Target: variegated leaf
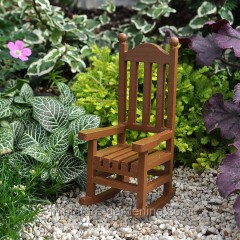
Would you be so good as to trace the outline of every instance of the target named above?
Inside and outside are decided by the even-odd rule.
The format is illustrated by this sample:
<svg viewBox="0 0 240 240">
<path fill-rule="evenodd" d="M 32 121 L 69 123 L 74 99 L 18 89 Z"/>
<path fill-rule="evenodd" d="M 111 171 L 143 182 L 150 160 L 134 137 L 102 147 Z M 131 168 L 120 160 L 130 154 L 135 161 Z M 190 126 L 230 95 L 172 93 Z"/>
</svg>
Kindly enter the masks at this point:
<svg viewBox="0 0 240 240">
<path fill-rule="evenodd" d="M 42 10 L 49 10 L 50 11 L 51 10 L 51 6 L 49 0 L 35 0 L 36 4 L 41 6 Z"/>
<path fill-rule="evenodd" d="M 38 144 L 33 145 L 29 146 L 22 151 L 22 153 L 30 156 L 36 160 L 41 162 L 46 163 L 51 161 L 51 159 L 48 154 L 47 154 L 43 148 L 43 147 Z"/>
<path fill-rule="evenodd" d="M 59 129 L 52 133 L 51 135 L 48 139 L 44 145 L 44 148 L 54 157 L 55 154 L 58 154 L 66 152 L 69 146 L 69 144 L 70 130 L 66 129 Z"/>
<path fill-rule="evenodd" d="M 12 115 L 12 113 L 10 109 L 10 107 L 7 107 L 3 109 L 0 111 L 0 119 L 8 117 Z"/>
<path fill-rule="evenodd" d="M 23 135 L 22 136 L 20 140 L 19 138 L 18 146 L 20 149 L 24 149 L 32 145 L 39 144 L 41 144 L 45 142 L 46 141 L 47 133 L 45 129 L 40 125 L 38 124 L 33 123 L 28 125 Z"/>
<path fill-rule="evenodd" d="M 57 85 L 58 88 L 60 92 L 59 100 L 60 98 L 60 100 L 63 104 L 63 105 L 67 106 L 71 106 L 76 100 L 75 96 L 74 95 L 70 89 L 66 84 L 59 82 Z"/>
<path fill-rule="evenodd" d="M 12 166 L 20 172 L 22 176 L 26 176 L 26 177 L 30 175 L 31 173 L 31 171 L 35 171 L 36 165 L 37 165 L 37 161 L 35 159 L 28 155 L 20 153 L 12 153 L 9 158 L 9 162 L 10 162 Z"/>
<path fill-rule="evenodd" d="M 0 127 L 0 155 L 12 152 L 13 148 L 14 137 L 13 136 L 12 130 L 10 128 L 6 128 Z"/>
<path fill-rule="evenodd" d="M 56 168 L 58 172 L 58 177 L 65 183 L 69 182 L 73 180 L 78 176 L 82 174 L 86 169 L 85 166 L 82 161 L 75 157 L 71 155 L 67 154 L 61 154 L 57 156 L 56 157 L 57 161 Z"/>
<path fill-rule="evenodd" d="M 57 100 L 51 97 L 34 97 L 31 102 L 32 102 L 33 108 L 33 113 L 34 117 L 46 130 L 50 132 L 54 132 L 57 129 L 62 127 L 66 127 L 68 123 L 68 109 L 61 103 Z"/>
<path fill-rule="evenodd" d="M 21 97 L 26 101 L 34 96 L 33 90 L 32 89 L 29 84 L 24 83 L 22 87 L 19 94 L 20 96 Z"/>
<path fill-rule="evenodd" d="M 81 116 L 85 114 L 86 112 L 84 108 L 80 106 L 70 106 L 69 109 L 69 120 L 73 120 L 76 119 Z"/>
<path fill-rule="evenodd" d="M 92 128 L 96 128 L 99 127 L 100 123 L 100 117 L 95 115 L 87 114 L 89 115 L 84 115 L 79 118 L 79 119 L 81 123 L 81 130 L 86 129 Z"/>
<path fill-rule="evenodd" d="M 29 107 L 23 107 L 14 105 L 12 106 L 11 107 L 12 113 L 18 117 L 28 117 L 29 115 L 32 111 Z"/>
<path fill-rule="evenodd" d="M 10 126 L 12 130 L 14 138 L 14 142 L 18 142 L 18 140 L 22 137 L 25 130 L 24 124 L 22 122 L 18 121 L 13 121 L 15 122 L 10 123 Z"/>
</svg>

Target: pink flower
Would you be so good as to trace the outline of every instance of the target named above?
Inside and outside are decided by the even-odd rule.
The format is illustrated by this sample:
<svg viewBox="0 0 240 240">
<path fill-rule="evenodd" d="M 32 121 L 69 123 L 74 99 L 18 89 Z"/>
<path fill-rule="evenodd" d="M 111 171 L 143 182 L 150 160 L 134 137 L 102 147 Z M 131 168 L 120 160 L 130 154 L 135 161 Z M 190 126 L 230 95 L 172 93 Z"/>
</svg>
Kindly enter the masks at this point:
<svg viewBox="0 0 240 240">
<path fill-rule="evenodd" d="M 20 40 L 18 40 L 14 43 L 15 42 L 9 42 L 7 45 L 10 51 L 11 56 L 15 58 L 19 58 L 22 61 L 27 61 L 28 59 L 28 55 L 29 57 L 32 53 L 30 48 L 24 48 L 24 42 Z"/>
</svg>

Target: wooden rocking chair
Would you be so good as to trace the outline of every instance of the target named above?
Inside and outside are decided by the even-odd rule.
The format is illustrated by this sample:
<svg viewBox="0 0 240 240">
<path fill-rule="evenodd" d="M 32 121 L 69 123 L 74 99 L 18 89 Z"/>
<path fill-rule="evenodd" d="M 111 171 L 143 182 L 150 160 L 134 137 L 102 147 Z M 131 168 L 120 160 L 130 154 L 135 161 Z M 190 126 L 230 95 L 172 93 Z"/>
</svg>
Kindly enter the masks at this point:
<svg viewBox="0 0 240 240">
<path fill-rule="evenodd" d="M 121 32 L 118 37 L 119 41 L 119 75 L 118 108 L 118 126 L 113 126 L 104 128 L 90 129 L 83 130 L 79 132 L 79 139 L 89 141 L 88 152 L 87 177 L 87 183 L 86 196 L 79 199 L 82 205 L 89 205 L 104 201 L 115 196 L 121 189 L 137 193 L 136 209 L 131 210 L 132 215 L 136 217 L 142 217 L 155 214 L 156 210 L 163 207 L 175 195 L 175 190 L 172 185 L 174 146 L 174 135 L 176 100 L 176 86 L 178 51 L 178 39 L 174 37 L 170 38 L 170 54 L 157 45 L 149 43 L 143 43 L 128 51 L 128 47 L 126 42 L 127 36 Z M 140 62 L 143 62 L 144 66 L 143 101 L 142 108 L 142 122 L 137 124 L 136 119 L 137 100 L 138 86 L 138 67 Z M 152 78 L 152 69 L 153 63 L 158 64 L 156 90 L 156 110 L 155 125 L 150 125 L 151 100 Z M 157 134 L 137 141 L 130 145 L 126 144 L 126 129 L 135 130 L 142 132 L 151 132 Z M 104 149 L 97 151 L 97 139 L 112 135 L 117 134 L 118 140 L 117 145 L 108 147 Z M 147 193 L 163 184 L 163 191 L 162 196 L 148 206 L 146 205 Z M 110 186 L 111 188 L 102 193 L 95 195 L 95 188 L 96 184 Z M 129 101 L 127 105 L 127 62 L 130 62 L 129 97 Z M 166 69 L 168 69 L 168 98 L 165 97 L 166 73 Z M 159 151 L 155 149 L 160 143 L 166 141 L 166 149 Z M 130 177 L 137 178 L 137 184 L 129 183 Z M 158 177 L 150 181 L 148 179 L 149 175 Z M 164 167 L 157 171 L 156 167 L 160 165 Z M 112 175 L 117 177 L 114 179 L 108 177 Z M 166 114 L 167 120 L 163 119 Z"/>
</svg>

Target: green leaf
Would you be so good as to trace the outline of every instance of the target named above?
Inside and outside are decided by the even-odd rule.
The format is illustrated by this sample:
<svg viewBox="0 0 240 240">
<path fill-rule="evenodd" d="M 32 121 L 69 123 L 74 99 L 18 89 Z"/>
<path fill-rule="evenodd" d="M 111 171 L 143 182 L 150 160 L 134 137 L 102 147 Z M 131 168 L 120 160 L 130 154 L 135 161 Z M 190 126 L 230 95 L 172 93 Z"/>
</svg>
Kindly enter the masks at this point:
<svg viewBox="0 0 240 240">
<path fill-rule="evenodd" d="M 204 1 L 200 7 L 199 6 L 197 13 L 198 11 L 198 17 L 206 17 L 204 16 L 212 14 L 216 13 L 217 10 L 216 5 L 213 4 L 209 2 L 205 1 Z"/>
<path fill-rule="evenodd" d="M 29 84 L 25 83 L 24 83 L 20 91 L 19 96 L 23 98 L 26 101 L 34 96 L 33 90 L 32 89 Z"/>
<path fill-rule="evenodd" d="M 37 165 L 37 161 L 35 159 L 28 155 L 19 153 L 14 153 L 10 155 L 9 160 L 10 164 L 21 173 L 22 176 L 24 176 L 28 177 L 31 173 L 31 171 L 35 171 Z"/>
<path fill-rule="evenodd" d="M 202 28 L 205 23 L 208 19 L 206 16 L 201 17 L 197 16 L 196 16 L 189 22 L 189 26 L 193 29 L 198 29 Z"/>
<path fill-rule="evenodd" d="M 46 10 L 51 11 L 51 6 L 49 1 L 47 0 L 35 0 L 36 4 L 41 6 L 42 10 Z"/>
<path fill-rule="evenodd" d="M 27 107 L 18 106 L 14 105 L 15 106 L 11 106 L 11 110 L 14 115 L 18 117 L 28 117 L 31 112 L 32 112 L 31 108 Z"/>
<path fill-rule="evenodd" d="M 23 149 L 22 153 L 27 155 L 31 157 L 40 162 L 47 163 L 51 161 L 51 159 L 44 149 L 43 148 L 43 147 L 38 144 L 36 144 L 34 145 L 28 146 L 27 148 Z"/>
<path fill-rule="evenodd" d="M 63 83 L 59 82 L 57 85 L 58 88 L 60 92 L 60 96 L 59 99 L 62 104 L 68 107 L 69 106 L 71 106 L 76 100 L 75 96 L 67 85 Z"/>
<path fill-rule="evenodd" d="M 58 154 L 66 152 L 69 146 L 70 130 L 66 129 L 59 129 L 50 135 L 50 136 L 47 141 L 44 145 L 44 148 L 52 155 Z"/>
<path fill-rule="evenodd" d="M 224 7 L 222 7 L 218 12 L 218 14 L 222 17 L 220 18 L 228 20 L 230 24 L 234 24 L 233 23 L 234 18 L 232 12 Z"/>
<path fill-rule="evenodd" d="M 26 102 L 23 98 L 19 96 L 15 96 L 14 98 L 14 102 L 17 103 L 22 104 L 26 104 Z"/>
<path fill-rule="evenodd" d="M 60 44 L 62 40 L 62 32 L 57 29 L 54 29 L 51 36 L 50 41 L 51 39 L 52 43 L 56 45 L 56 44 Z"/>
<path fill-rule="evenodd" d="M 110 22 L 110 18 L 105 14 L 104 14 L 100 16 L 99 19 L 102 25 L 108 24 Z"/>
<path fill-rule="evenodd" d="M 0 119 L 8 117 L 12 115 L 12 113 L 9 107 L 7 107 L 3 109 L 0 111 Z"/>
<path fill-rule="evenodd" d="M 51 97 L 34 97 L 31 102 L 32 102 L 33 108 L 33 113 L 34 117 L 46 130 L 50 132 L 54 132 L 57 129 L 62 127 L 66 127 L 68 123 L 68 110 L 62 103 L 55 99 Z"/>
<path fill-rule="evenodd" d="M 13 146 L 14 138 L 13 133 L 11 129 L 7 128 L 0 127 L 0 155 L 1 155 L 12 152 L 13 148 Z"/>
<path fill-rule="evenodd" d="M 73 120 L 76 119 L 81 116 L 85 114 L 86 112 L 84 108 L 80 106 L 70 106 L 69 109 L 69 120 Z"/>
<path fill-rule="evenodd" d="M 32 123 L 27 126 L 25 131 L 20 139 L 19 138 L 18 146 L 20 149 L 24 149 L 32 145 L 41 144 L 46 141 L 47 134 L 46 130 L 40 125 L 35 123 Z"/>
<path fill-rule="evenodd" d="M 3 99 L 4 98 L 0 99 L 0 110 L 1 110 L 11 105 L 11 104 L 13 100 L 13 98 Z"/>
<path fill-rule="evenodd" d="M 24 124 L 22 122 L 18 121 L 13 121 L 15 122 L 10 123 L 10 127 L 11 127 L 14 139 L 14 142 L 18 142 L 19 139 L 23 136 L 25 129 Z"/>
<path fill-rule="evenodd" d="M 65 183 L 69 182 L 73 180 L 80 175 L 86 170 L 85 166 L 82 161 L 75 157 L 71 155 L 67 154 L 61 154 L 56 156 L 57 161 L 56 168 L 58 173 L 58 177 Z"/>
<path fill-rule="evenodd" d="M 153 19 L 158 19 L 163 13 L 163 8 L 159 7 L 155 7 L 153 10 L 151 15 Z"/>
</svg>

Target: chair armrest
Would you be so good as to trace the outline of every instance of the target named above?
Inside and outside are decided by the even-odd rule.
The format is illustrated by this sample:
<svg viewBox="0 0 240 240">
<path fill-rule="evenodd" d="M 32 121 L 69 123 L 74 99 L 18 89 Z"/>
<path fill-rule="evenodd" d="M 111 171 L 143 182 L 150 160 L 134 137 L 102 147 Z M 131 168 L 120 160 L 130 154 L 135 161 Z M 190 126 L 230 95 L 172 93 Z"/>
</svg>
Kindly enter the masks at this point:
<svg viewBox="0 0 240 240">
<path fill-rule="evenodd" d="M 78 137 L 79 139 L 87 141 L 105 137 L 108 136 L 121 133 L 124 133 L 125 129 L 125 125 L 119 124 L 121 125 L 108 127 L 102 128 L 95 128 L 82 130 L 78 133 Z"/>
<path fill-rule="evenodd" d="M 165 130 L 162 132 L 158 133 L 155 135 L 148 137 L 145 138 L 137 141 L 132 144 L 132 150 L 138 152 L 144 152 L 149 150 L 152 149 L 158 145 L 162 142 L 171 139 L 174 135 L 174 131 L 172 130 Z"/>
</svg>

